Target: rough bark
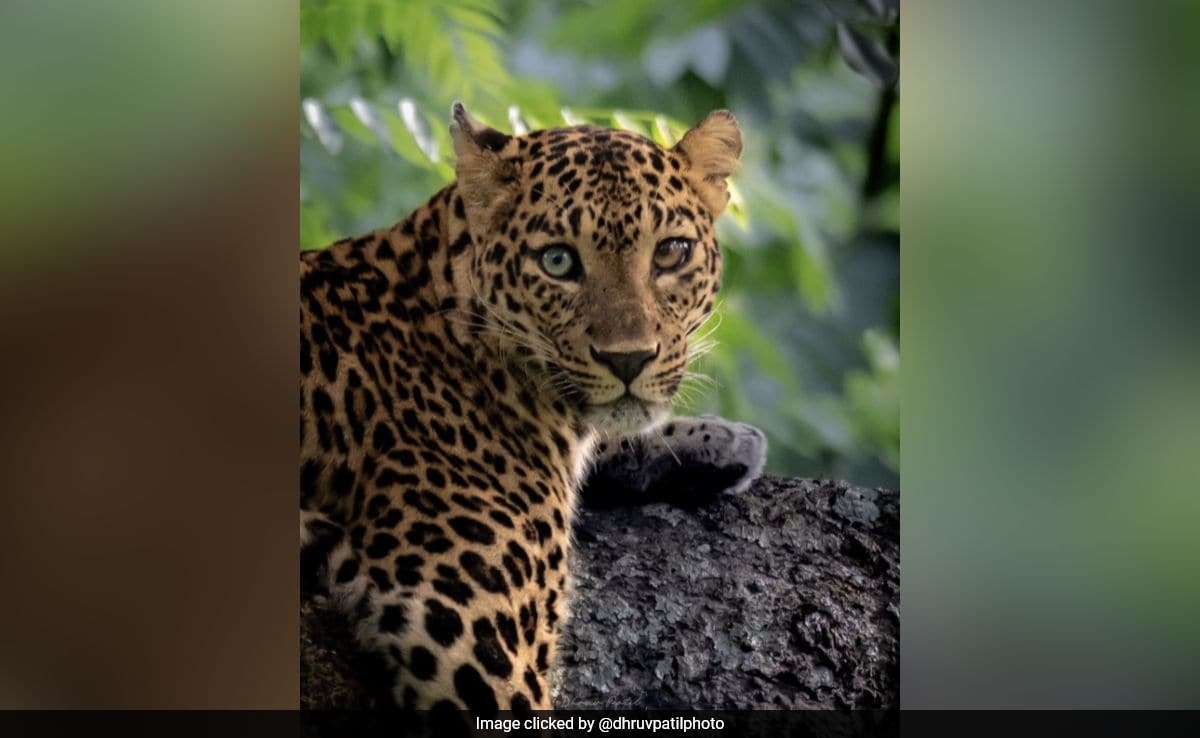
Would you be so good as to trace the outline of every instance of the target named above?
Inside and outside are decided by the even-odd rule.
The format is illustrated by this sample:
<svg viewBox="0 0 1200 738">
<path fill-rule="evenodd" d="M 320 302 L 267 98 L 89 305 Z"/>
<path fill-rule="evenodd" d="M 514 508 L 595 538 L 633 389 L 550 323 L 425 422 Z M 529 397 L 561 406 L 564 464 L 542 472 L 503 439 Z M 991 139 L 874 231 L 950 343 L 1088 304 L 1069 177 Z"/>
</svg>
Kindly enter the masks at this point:
<svg viewBox="0 0 1200 738">
<path fill-rule="evenodd" d="M 581 512 L 576 529 L 575 584 L 572 614 L 564 635 L 556 702 L 562 708 L 608 708 L 709 709 L 896 708 L 899 702 L 899 492 L 855 487 L 833 482 L 765 477 L 740 496 L 725 495 L 689 509 L 662 503 Z M 347 627 L 312 603 L 302 604 L 302 708 L 368 708 L 375 704 L 354 674 L 365 666 L 351 644 Z"/>
</svg>

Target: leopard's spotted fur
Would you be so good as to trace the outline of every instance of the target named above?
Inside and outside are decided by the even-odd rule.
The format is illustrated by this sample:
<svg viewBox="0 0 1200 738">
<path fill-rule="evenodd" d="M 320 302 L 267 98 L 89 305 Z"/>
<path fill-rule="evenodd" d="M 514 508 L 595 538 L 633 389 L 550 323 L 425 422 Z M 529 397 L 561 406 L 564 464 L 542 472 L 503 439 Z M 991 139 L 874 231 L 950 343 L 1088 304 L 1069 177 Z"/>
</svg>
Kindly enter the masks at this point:
<svg viewBox="0 0 1200 738">
<path fill-rule="evenodd" d="M 303 568 L 354 617 L 361 645 L 384 659 L 395 704 L 413 708 L 456 707 L 479 712 L 551 708 L 547 677 L 566 612 L 569 533 L 575 501 L 597 438 L 627 436 L 663 421 L 688 361 L 687 339 L 709 316 L 722 274 L 713 222 L 728 202 L 726 180 L 741 153 L 741 133 L 729 112 L 713 112 L 670 150 L 632 133 L 583 126 L 510 136 L 478 124 L 456 104 L 452 129 L 457 157 L 457 180 L 395 226 L 301 254 L 301 527 Z"/>
</svg>

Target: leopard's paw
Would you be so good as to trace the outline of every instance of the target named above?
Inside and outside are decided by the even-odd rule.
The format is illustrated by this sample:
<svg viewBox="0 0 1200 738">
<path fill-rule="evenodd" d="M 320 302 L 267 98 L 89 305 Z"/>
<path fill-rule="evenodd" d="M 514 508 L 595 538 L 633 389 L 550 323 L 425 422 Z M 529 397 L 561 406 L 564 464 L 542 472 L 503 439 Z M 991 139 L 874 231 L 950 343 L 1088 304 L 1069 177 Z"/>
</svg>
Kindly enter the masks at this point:
<svg viewBox="0 0 1200 738">
<path fill-rule="evenodd" d="M 654 430 L 634 437 L 600 444 L 591 472 L 584 485 L 584 502 L 590 506 L 666 501 L 683 506 L 703 504 L 718 494 L 744 492 L 761 474 L 765 463 L 768 444 L 765 436 L 757 427 L 711 415 L 677 418 Z"/>
</svg>

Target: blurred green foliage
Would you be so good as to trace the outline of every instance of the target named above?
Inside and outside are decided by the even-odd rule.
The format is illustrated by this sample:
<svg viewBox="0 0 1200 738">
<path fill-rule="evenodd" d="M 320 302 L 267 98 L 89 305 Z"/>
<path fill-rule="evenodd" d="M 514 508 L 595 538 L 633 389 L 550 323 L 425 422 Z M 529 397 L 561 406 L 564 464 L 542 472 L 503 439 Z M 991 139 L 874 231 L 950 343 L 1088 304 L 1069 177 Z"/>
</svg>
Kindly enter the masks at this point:
<svg viewBox="0 0 1200 738">
<path fill-rule="evenodd" d="M 533 0 L 301 0 L 301 248 L 318 248 L 346 235 L 392 224 L 454 177 L 447 126 L 450 102 L 461 100 L 482 121 L 511 132 L 585 121 L 638 131 L 668 145 L 712 108 L 729 107 L 739 118 L 746 145 L 728 213 L 717 225 L 728 269 L 717 314 L 703 331 L 719 343 L 695 367 L 714 381 L 681 397 L 680 413 L 713 412 L 761 426 L 771 441 L 768 472 L 840 478 L 864 484 L 899 485 L 899 280 L 898 3 L 894 0 L 734 0 L 569 2 Z"/>
</svg>

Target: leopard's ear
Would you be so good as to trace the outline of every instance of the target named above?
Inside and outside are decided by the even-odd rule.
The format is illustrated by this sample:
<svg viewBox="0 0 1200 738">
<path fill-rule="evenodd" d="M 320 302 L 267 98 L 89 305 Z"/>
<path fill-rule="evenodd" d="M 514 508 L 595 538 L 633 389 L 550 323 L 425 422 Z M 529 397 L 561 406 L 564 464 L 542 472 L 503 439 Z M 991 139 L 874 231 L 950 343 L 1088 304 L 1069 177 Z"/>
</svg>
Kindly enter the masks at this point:
<svg viewBox="0 0 1200 738">
<path fill-rule="evenodd" d="M 686 133 L 672 149 L 686 160 L 686 178 L 714 218 L 721 214 L 728 203 L 729 197 L 727 179 L 737 167 L 742 151 L 742 136 L 735 117 L 727 110 L 717 110 L 710 113 L 698 124 Z"/>
<path fill-rule="evenodd" d="M 519 178 L 519 169 L 515 163 L 501 158 L 500 153 L 512 137 L 484 125 L 471 117 L 462 103 L 456 102 L 452 107 L 452 120 L 450 131 L 456 155 L 456 174 L 458 191 L 463 198 L 467 216 L 474 232 L 481 232 L 492 227 L 514 202 Z"/>
</svg>

